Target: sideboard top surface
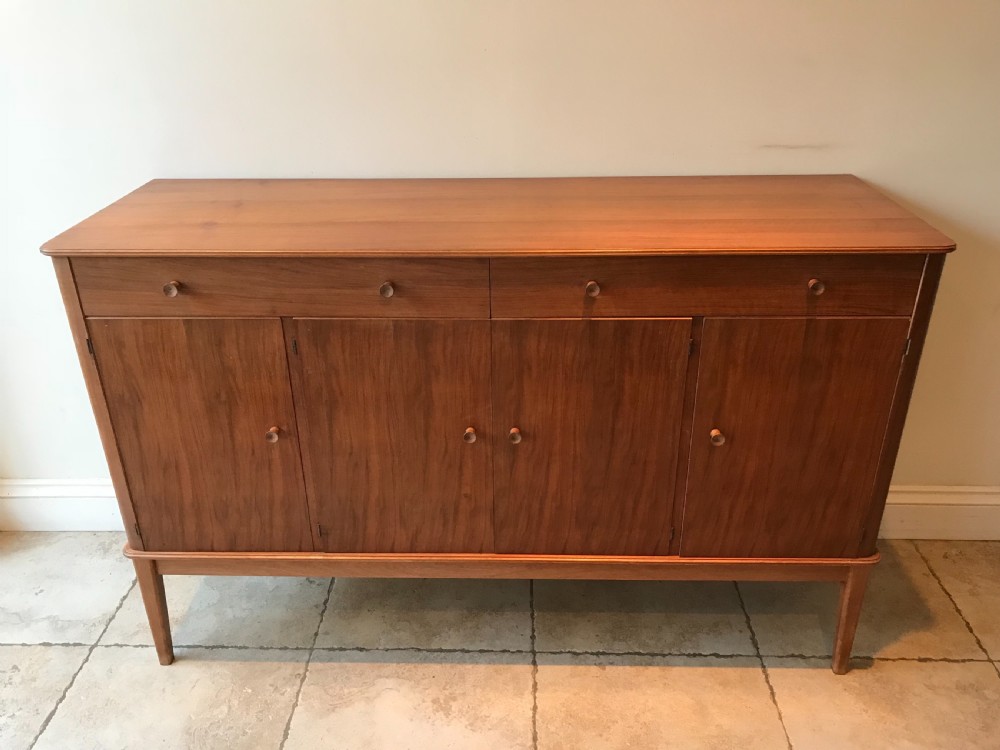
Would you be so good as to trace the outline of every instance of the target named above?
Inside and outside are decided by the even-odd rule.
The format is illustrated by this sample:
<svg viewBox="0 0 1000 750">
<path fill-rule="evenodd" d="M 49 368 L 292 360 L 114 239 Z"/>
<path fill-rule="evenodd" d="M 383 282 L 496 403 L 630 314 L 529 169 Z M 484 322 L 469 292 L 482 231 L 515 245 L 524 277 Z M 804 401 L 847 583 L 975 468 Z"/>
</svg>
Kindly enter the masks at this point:
<svg viewBox="0 0 1000 750">
<path fill-rule="evenodd" d="M 45 244 L 41 250 L 51 255 L 361 256 L 481 256 L 629 254 L 736 254 L 890 252 L 948 252 L 955 242 L 853 175 L 790 175 L 786 176 L 639 177 L 477 179 L 178 179 L 153 180 Z"/>
</svg>

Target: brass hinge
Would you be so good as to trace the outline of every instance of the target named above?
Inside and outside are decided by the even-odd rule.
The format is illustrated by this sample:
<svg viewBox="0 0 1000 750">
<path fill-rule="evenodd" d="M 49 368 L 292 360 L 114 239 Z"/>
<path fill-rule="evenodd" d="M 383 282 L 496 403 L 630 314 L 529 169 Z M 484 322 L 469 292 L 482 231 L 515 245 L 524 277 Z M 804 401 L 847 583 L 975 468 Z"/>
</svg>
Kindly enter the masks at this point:
<svg viewBox="0 0 1000 750">
<path fill-rule="evenodd" d="M 298 348 L 297 339 L 293 338 L 292 337 L 291 343 L 292 353 L 298 355 Z"/>
</svg>

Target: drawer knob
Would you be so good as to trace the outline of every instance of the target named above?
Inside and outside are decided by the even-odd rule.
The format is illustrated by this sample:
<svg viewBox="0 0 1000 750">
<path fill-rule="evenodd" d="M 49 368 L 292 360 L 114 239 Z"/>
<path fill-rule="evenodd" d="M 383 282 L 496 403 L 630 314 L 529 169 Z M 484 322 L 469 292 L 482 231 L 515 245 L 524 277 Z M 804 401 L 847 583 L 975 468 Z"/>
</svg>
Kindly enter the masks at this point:
<svg viewBox="0 0 1000 750">
<path fill-rule="evenodd" d="M 169 298 L 177 297 L 179 293 L 181 284 L 177 281 L 170 281 L 163 285 L 162 289 L 163 295 Z"/>
<path fill-rule="evenodd" d="M 591 280 L 586 283 L 585 288 L 585 292 L 588 297 L 595 298 L 601 293 L 601 288 L 597 281 Z"/>
<path fill-rule="evenodd" d="M 393 296 L 395 292 L 393 284 L 389 281 L 385 281 L 379 288 L 379 293 L 382 297 L 387 299 Z"/>
<path fill-rule="evenodd" d="M 726 439 L 723 433 L 718 429 L 712 429 L 710 432 L 710 440 L 713 446 L 717 447 L 721 446 L 725 443 Z"/>
<path fill-rule="evenodd" d="M 519 444 L 522 440 L 522 435 L 520 429 L 516 427 L 512 427 L 509 432 L 509 439 L 512 444 Z"/>
<path fill-rule="evenodd" d="M 816 296 L 823 294 L 826 288 L 825 284 L 821 279 L 813 278 L 809 280 L 807 285 L 810 292 Z"/>
<path fill-rule="evenodd" d="M 272 426 L 265 434 L 265 440 L 269 443 L 274 443 L 278 442 L 280 435 L 281 429 L 277 426 Z"/>
<path fill-rule="evenodd" d="M 472 427 L 468 427 L 465 431 L 463 437 L 463 441 L 470 444 L 476 442 L 477 438 L 476 430 Z"/>
</svg>

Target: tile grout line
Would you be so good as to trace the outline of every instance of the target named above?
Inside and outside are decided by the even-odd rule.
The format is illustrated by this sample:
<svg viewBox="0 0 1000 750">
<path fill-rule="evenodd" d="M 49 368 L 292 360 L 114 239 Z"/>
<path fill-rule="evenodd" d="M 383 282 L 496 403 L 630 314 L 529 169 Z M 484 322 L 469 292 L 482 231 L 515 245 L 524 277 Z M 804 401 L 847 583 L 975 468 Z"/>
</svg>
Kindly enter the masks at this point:
<svg viewBox="0 0 1000 750">
<path fill-rule="evenodd" d="M 745 620 L 754 649 L 760 665 L 761 672 L 765 682 L 786 740 L 787 750 L 794 750 L 789 736 L 770 676 L 760 649 L 759 642 L 752 624 L 751 618 L 739 588 L 738 582 L 734 581 L 733 583 Z"/>
<path fill-rule="evenodd" d="M 52 720 L 74 684 L 77 678 L 89 661 L 91 656 L 97 648 L 100 641 L 108 630 L 111 624 L 122 608 L 127 598 L 136 586 L 137 579 L 133 577 L 128 588 L 121 598 L 99 634 L 89 648 L 83 660 L 60 695 L 55 704 L 45 718 L 31 742 L 26 750 L 32 750 Z"/>
<path fill-rule="evenodd" d="M 968 631 L 973 637 L 977 645 L 987 659 L 993 666 L 999 678 L 1000 676 L 1000 668 L 989 653 L 951 593 L 946 587 L 938 574 L 933 568 L 930 562 L 918 545 L 916 540 L 910 540 L 911 545 L 923 561 L 927 569 L 951 603 L 955 611 L 959 615 Z"/>
<path fill-rule="evenodd" d="M 538 750 L 538 734 L 537 721 L 538 705 L 537 701 L 538 673 L 536 630 L 536 621 L 534 597 L 534 579 L 529 579 L 529 595 L 530 623 L 531 627 L 530 634 L 531 658 L 532 702 L 531 718 L 532 738 L 532 750 Z"/>
<path fill-rule="evenodd" d="M 709 652 L 612 651 L 563 649 L 558 650 L 539 649 L 534 653 L 544 655 L 559 655 L 609 657 L 621 656 L 667 658 L 676 657 L 730 660 L 754 658 L 757 654 Z M 531 655 L 531 649 L 487 649 L 452 648 L 340 646 L 318 647 L 311 649 L 315 652 L 346 653 L 406 653 L 443 654 L 500 654 Z M 295 652 L 310 651 L 309 647 L 236 645 L 218 644 L 174 644 L 177 649 L 198 650 L 217 650 Z M 940 657 L 908 657 L 856 656 L 855 659 L 877 662 L 964 663 L 996 663 L 988 657 L 968 658 Z M 772 659 L 831 660 L 832 654 L 779 653 L 775 654 L 762 654 L 761 657 Z M 0 647 L 81 647 L 89 644 L 57 643 L 0 643 Z M 151 649 L 155 647 L 150 644 L 100 643 L 96 648 L 118 648 Z"/>
<path fill-rule="evenodd" d="M 327 593 L 323 603 L 321 612 L 303 668 L 303 672 L 295 695 L 295 699 L 288 716 L 279 745 L 277 750 L 283 750 L 288 739 L 293 718 L 298 707 L 301 695 L 308 673 L 312 658 L 315 652 L 319 634 L 326 614 L 336 580 L 336 578 L 331 578 Z"/>
</svg>

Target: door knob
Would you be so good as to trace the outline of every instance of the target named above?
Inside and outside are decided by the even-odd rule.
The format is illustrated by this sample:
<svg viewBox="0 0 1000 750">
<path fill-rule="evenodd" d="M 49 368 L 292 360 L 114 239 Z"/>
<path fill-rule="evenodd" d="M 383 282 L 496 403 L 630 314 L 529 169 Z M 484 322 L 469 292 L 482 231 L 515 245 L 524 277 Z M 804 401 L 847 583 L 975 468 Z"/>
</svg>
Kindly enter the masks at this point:
<svg viewBox="0 0 1000 750">
<path fill-rule="evenodd" d="M 388 281 L 384 281 L 379 288 L 379 294 L 383 297 L 387 299 L 393 296 L 395 291 L 392 282 Z"/>
<path fill-rule="evenodd" d="M 178 296 L 181 284 L 177 281 L 170 281 L 163 285 L 162 290 L 165 297 L 172 298 Z"/>
<path fill-rule="evenodd" d="M 278 442 L 281 430 L 278 426 L 272 426 L 265 434 L 265 440 L 269 443 L 274 443 Z"/>
<path fill-rule="evenodd" d="M 522 439 L 522 435 L 520 429 L 516 427 L 512 427 L 509 432 L 509 439 L 512 444 L 516 444 L 520 443 Z"/>
<path fill-rule="evenodd" d="M 710 432 L 710 440 L 713 445 L 717 447 L 721 446 L 725 443 L 726 439 L 724 434 L 718 429 L 712 429 Z"/>
<path fill-rule="evenodd" d="M 464 442 L 468 443 L 472 443 L 476 442 L 477 438 L 477 434 L 475 428 L 469 426 L 465 431 L 463 437 Z"/>
<path fill-rule="evenodd" d="M 592 298 L 596 298 L 601 293 L 601 288 L 598 282 L 591 280 L 586 283 L 585 288 L 585 292 L 588 296 Z"/>
<path fill-rule="evenodd" d="M 821 279 L 813 278 L 809 280 L 807 285 L 810 292 L 815 296 L 823 294 L 826 288 L 825 284 Z"/>
</svg>

